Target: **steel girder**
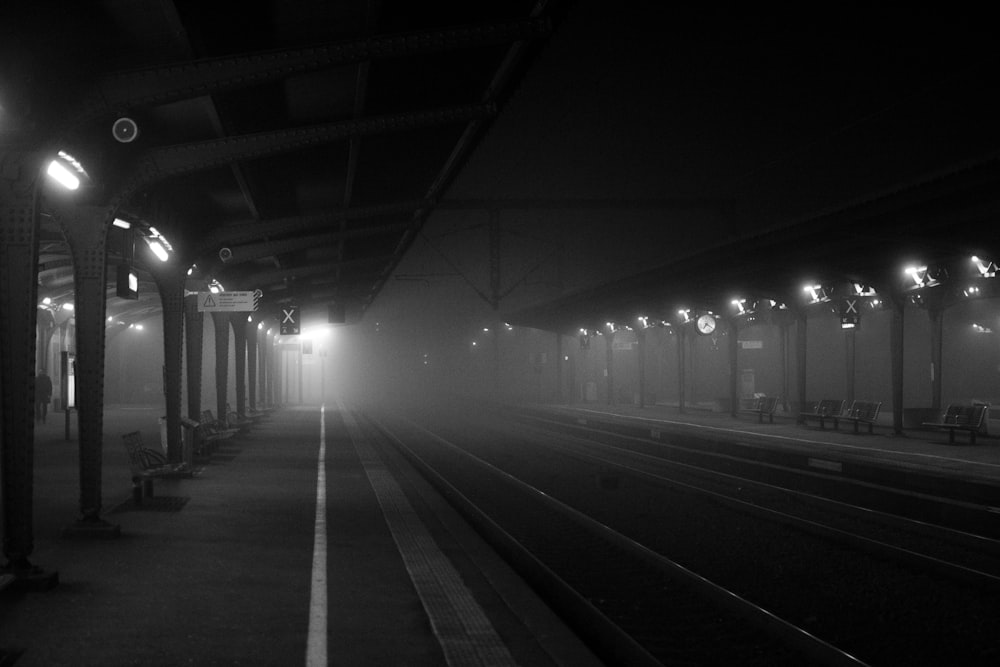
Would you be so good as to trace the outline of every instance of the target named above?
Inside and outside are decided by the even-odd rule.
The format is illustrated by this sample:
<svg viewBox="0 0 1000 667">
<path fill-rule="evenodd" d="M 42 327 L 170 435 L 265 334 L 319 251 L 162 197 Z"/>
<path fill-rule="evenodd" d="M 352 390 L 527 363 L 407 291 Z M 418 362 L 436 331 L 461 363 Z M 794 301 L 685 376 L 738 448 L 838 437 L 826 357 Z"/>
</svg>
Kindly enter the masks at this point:
<svg viewBox="0 0 1000 667">
<path fill-rule="evenodd" d="M 153 273 L 161 299 L 163 323 L 164 353 L 164 382 L 167 437 L 167 458 L 170 463 L 181 463 L 183 459 L 183 451 L 181 433 L 183 353 L 184 296 L 185 271 L 171 268 Z"/>
<path fill-rule="evenodd" d="M 354 120 L 319 124 L 269 132 L 263 132 L 152 149 L 140 159 L 119 195 L 126 196 L 163 178 L 224 165 L 237 160 L 262 157 L 345 140 L 355 136 L 366 136 L 411 130 L 447 124 L 480 121 L 493 117 L 497 111 L 494 103 L 455 106 L 397 114 L 390 114 Z"/>
<path fill-rule="evenodd" d="M 184 327 L 187 356 L 186 361 L 188 409 L 188 418 L 197 422 L 201 422 L 202 372 L 202 359 L 204 328 L 204 320 L 203 313 L 198 311 L 197 295 L 189 295 L 184 297 L 184 311 L 185 323 Z"/>
<path fill-rule="evenodd" d="M 32 570 L 29 559 L 34 547 L 33 518 L 34 410 L 34 370 L 36 347 L 38 238 L 39 205 L 37 165 L 41 162 L 37 154 L 0 154 L 0 399 L 0 414 L 0 486 L 2 490 L 4 571 L 24 573 Z"/>
<path fill-rule="evenodd" d="M 225 420 L 226 414 L 228 372 L 229 328 L 229 313 L 212 312 L 212 318 L 214 326 L 215 344 L 215 367 L 217 402 L 217 411 L 215 415 L 216 419 Z"/>
<path fill-rule="evenodd" d="M 57 136 L 62 135 L 72 128 L 109 113 L 133 106 L 156 105 L 258 85 L 303 73 L 372 60 L 440 52 L 457 49 L 510 43 L 544 36 L 550 32 L 550 22 L 542 17 L 478 25 L 464 26 L 372 37 L 299 49 L 280 50 L 204 59 L 178 64 L 114 73 L 105 77 L 84 100 L 77 111 L 66 114 L 66 124 Z"/>
<path fill-rule="evenodd" d="M 228 248 L 231 252 L 231 258 L 225 261 L 224 265 L 232 265 L 250 261 L 257 258 L 272 255 L 277 255 L 304 249 L 333 245 L 340 241 L 398 232 L 410 227 L 412 223 L 404 222 L 372 226 L 363 228 L 346 230 L 293 238 L 242 245 Z"/>
<path fill-rule="evenodd" d="M 234 358 L 235 362 L 235 412 L 239 418 L 245 418 L 246 389 L 247 345 L 247 336 L 246 321 L 242 313 L 238 312 L 231 315 L 230 322 L 232 327 L 235 352 Z"/>
<path fill-rule="evenodd" d="M 198 255 L 216 251 L 222 246 L 244 244 L 267 237 L 322 230 L 342 221 L 359 220 L 389 215 L 410 213 L 421 208 L 430 208 L 431 202 L 424 200 L 416 200 L 407 202 L 367 207 L 360 207 L 316 215 L 279 218 L 268 220 L 245 220 L 228 224 L 208 234 L 202 242 L 198 250 Z"/>
</svg>

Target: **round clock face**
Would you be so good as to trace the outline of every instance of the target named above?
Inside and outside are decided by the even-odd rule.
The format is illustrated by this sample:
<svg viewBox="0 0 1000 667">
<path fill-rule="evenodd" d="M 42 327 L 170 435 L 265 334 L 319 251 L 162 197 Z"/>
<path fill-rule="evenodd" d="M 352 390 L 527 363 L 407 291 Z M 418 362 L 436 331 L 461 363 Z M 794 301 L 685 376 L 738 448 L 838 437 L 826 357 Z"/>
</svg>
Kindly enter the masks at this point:
<svg viewBox="0 0 1000 667">
<path fill-rule="evenodd" d="M 704 334 L 709 334 L 713 333 L 716 327 L 716 319 L 711 315 L 705 314 L 698 317 L 696 324 L 699 333 Z"/>
</svg>

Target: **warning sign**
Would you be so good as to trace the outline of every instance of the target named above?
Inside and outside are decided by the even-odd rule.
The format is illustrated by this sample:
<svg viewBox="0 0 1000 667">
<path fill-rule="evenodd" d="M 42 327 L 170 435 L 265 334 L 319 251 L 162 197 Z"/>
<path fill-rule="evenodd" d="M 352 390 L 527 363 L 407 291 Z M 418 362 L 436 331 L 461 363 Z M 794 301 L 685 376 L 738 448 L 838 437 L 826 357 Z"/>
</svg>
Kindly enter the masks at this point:
<svg viewBox="0 0 1000 667">
<path fill-rule="evenodd" d="M 282 306 L 282 320 L 280 324 L 280 335 L 300 335 L 299 314 L 298 307 L 295 305 Z"/>
<path fill-rule="evenodd" d="M 253 291 L 214 292 L 198 292 L 198 311 L 203 312 L 250 312 L 256 310 L 257 300 Z"/>
</svg>

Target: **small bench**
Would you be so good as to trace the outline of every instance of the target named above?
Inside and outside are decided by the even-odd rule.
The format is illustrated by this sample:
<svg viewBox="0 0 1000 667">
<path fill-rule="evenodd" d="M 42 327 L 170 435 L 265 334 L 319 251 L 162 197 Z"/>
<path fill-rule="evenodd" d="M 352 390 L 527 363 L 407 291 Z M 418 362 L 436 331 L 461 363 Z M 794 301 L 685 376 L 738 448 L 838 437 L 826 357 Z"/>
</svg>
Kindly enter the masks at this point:
<svg viewBox="0 0 1000 667">
<path fill-rule="evenodd" d="M 226 407 L 226 421 L 230 428 L 236 428 L 239 430 L 245 430 L 254 423 L 253 419 L 242 417 L 235 411 L 231 407 L 227 402 Z"/>
<path fill-rule="evenodd" d="M 829 420 L 833 421 L 834 427 L 837 428 L 837 420 L 841 418 L 844 412 L 846 400 L 828 399 L 822 399 L 816 406 L 812 412 L 800 412 L 799 417 L 802 422 L 812 419 L 818 419 L 821 429 L 825 429 L 825 422 Z"/>
<path fill-rule="evenodd" d="M 859 424 L 867 424 L 869 434 L 873 434 L 873 427 L 880 411 L 881 402 L 854 401 L 845 414 L 834 418 L 834 427 L 838 428 L 838 421 L 848 421 L 854 423 L 854 433 L 859 433 Z"/>
<path fill-rule="evenodd" d="M 153 480 L 157 478 L 184 478 L 193 476 L 191 469 L 184 463 L 171 464 L 167 462 L 166 457 L 159 451 L 144 447 L 141 432 L 137 431 L 122 435 L 123 443 L 127 452 L 132 476 L 133 488 L 133 497 L 137 504 L 141 504 L 143 497 L 153 497 Z"/>
<path fill-rule="evenodd" d="M 976 435 L 982 428 L 987 412 L 987 406 L 983 404 L 970 405 L 950 404 L 939 422 L 924 422 L 921 426 L 942 429 L 947 429 L 949 433 L 949 444 L 955 444 L 955 431 L 959 430 L 968 432 L 971 446 L 976 444 Z"/>
<path fill-rule="evenodd" d="M 740 410 L 740 412 L 750 414 L 756 414 L 758 417 L 758 423 L 763 423 L 763 418 L 767 415 L 769 423 L 773 424 L 773 417 L 780 397 L 772 396 L 771 397 L 763 396 L 754 399 L 751 405 Z"/>
</svg>

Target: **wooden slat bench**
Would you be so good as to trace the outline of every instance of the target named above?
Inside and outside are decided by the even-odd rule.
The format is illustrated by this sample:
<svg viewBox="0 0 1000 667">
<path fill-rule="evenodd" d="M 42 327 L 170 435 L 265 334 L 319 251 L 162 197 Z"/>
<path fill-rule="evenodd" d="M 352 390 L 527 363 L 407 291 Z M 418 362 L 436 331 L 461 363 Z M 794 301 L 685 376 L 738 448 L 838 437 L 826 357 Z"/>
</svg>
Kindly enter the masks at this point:
<svg viewBox="0 0 1000 667">
<path fill-rule="evenodd" d="M 834 425 L 836 429 L 839 426 L 838 421 L 848 421 L 854 423 L 854 433 L 859 433 L 859 424 L 867 424 L 869 434 L 873 434 L 873 426 L 880 412 L 881 402 L 854 401 L 845 414 L 834 418 Z"/>
<path fill-rule="evenodd" d="M 940 429 L 947 429 L 949 433 L 949 444 L 955 444 L 955 431 L 961 430 L 969 433 L 970 444 L 976 444 L 976 435 L 981 429 L 987 413 L 987 406 L 983 404 L 970 405 L 950 404 L 938 422 L 924 422 L 921 426 Z"/>
<path fill-rule="evenodd" d="M 822 399 L 816 406 L 812 412 L 800 412 L 799 417 L 803 422 L 813 419 L 818 420 L 821 428 L 825 428 L 825 423 L 828 419 L 833 422 L 835 429 L 837 426 L 837 421 L 843 414 L 846 401 L 834 399 Z"/>
<path fill-rule="evenodd" d="M 152 449 L 146 448 L 143 444 L 141 432 L 137 431 L 122 435 L 123 443 L 127 452 L 132 476 L 133 488 L 133 496 L 137 504 L 141 504 L 143 497 L 153 497 L 153 480 L 157 478 L 184 478 L 193 476 L 192 470 L 184 463 L 170 464 L 162 452 Z"/>
<path fill-rule="evenodd" d="M 769 419 L 769 423 L 773 423 L 773 417 L 780 397 L 770 396 L 763 396 L 755 399 L 750 406 L 740 410 L 740 412 L 748 414 L 756 414 L 758 417 L 758 423 L 762 423 L 765 416 Z"/>
<path fill-rule="evenodd" d="M 231 407 L 227 402 L 226 407 L 226 421 L 230 428 L 236 428 L 241 431 L 246 429 L 253 424 L 253 419 L 242 417 L 235 411 Z"/>
</svg>

